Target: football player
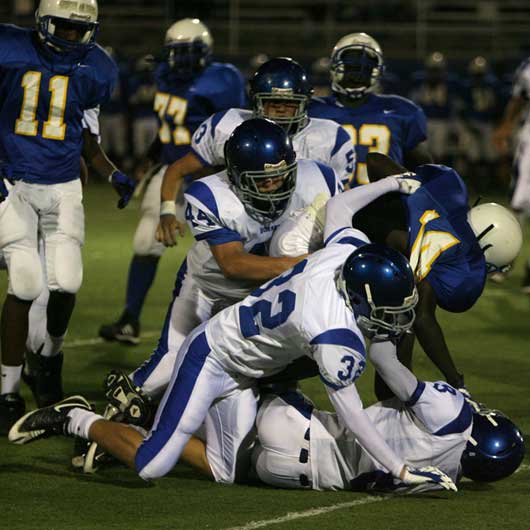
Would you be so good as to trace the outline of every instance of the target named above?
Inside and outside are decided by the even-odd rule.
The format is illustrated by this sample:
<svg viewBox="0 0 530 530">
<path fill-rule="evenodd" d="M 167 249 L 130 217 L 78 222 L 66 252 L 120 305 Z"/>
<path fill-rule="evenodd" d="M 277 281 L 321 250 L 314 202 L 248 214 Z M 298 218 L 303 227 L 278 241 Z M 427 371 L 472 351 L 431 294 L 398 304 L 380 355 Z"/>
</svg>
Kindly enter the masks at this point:
<svg viewBox="0 0 530 530">
<path fill-rule="evenodd" d="M 38 297 L 43 287 L 43 275 L 38 252 L 38 237 L 42 238 L 46 251 L 46 274 L 50 294 L 47 309 L 47 333 L 39 355 L 40 373 L 45 379 L 51 371 L 55 374 L 51 381 L 60 380 L 62 342 L 82 279 L 81 247 L 84 239 L 84 219 L 80 175 L 81 154 L 98 174 L 109 179 L 120 195 L 118 206 L 124 208 L 134 192 L 134 182 L 115 168 L 100 148 L 92 126 L 84 127 L 84 120 L 91 120 L 97 125 L 97 106 L 109 98 L 116 81 L 117 66 L 95 42 L 98 10 L 96 0 L 60 3 L 50 0 L 41 0 L 36 15 L 36 29 L 25 29 L 8 25 L 0 25 L 0 66 L 2 70 L 2 100 L 0 104 L 0 157 L 9 168 L 9 175 L 14 183 L 7 200 L 0 204 L 0 245 L 6 261 L 9 275 L 9 286 L 2 313 L 2 366 L 2 388 L 0 398 L 0 432 L 6 433 L 13 421 L 24 413 L 24 401 L 18 393 L 28 327 L 28 312 L 32 301 Z M 63 394 L 59 384 L 49 399 L 54 401 Z"/>
<path fill-rule="evenodd" d="M 307 207 L 319 196 L 328 198 L 337 194 L 341 188 L 340 180 L 331 168 L 313 160 L 297 160 L 290 138 L 281 127 L 268 120 L 251 119 L 245 121 L 235 129 L 225 145 L 226 170 L 194 182 L 185 193 L 187 203 L 186 216 L 190 228 L 196 240 L 178 272 L 173 296 L 158 345 L 150 359 L 134 372 L 132 379 L 150 397 L 160 396 L 169 381 L 178 349 L 188 334 L 198 325 L 223 308 L 240 301 L 257 285 L 280 274 L 303 258 L 269 257 L 266 246 L 278 226 L 295 210 Z"/>
<path fill-rule="evenodd" d="M 493 143 L 501 155 L 506 155 L 509 150 L 511 139 L 524 115 L 524 121 L 517 134 L 515 152 L 514 171 L 512 177 L 512 186 L 511 207 L 518 214 L 522 221 L 530 217 L 530 145 L 528 140 L 530 136 L 530 119 L 528 113 L 525 114 L 530 96 L 530 58 L 526 58 L 515 72 L 511 98 L 504 111 L 502 122 L 494 132 L 493 137 Z M 521 291 L 530 295 L 530 260 L 526 265 L 526 272 Z"/>
<path fill-rule="evenodd" d="M 369 245 L 365 235 L 351 227 L 351 196 L 347 193 L 334 196 L 326 206 L 325 248 L 254 291 L 242 301 L 225 309 L 190 333 L 180 349 L 171 381 L 161 402 L 151 431 L 146 438 L 134 428 L 106 420 L 89 410 L 87 401 L 79 396 L 28 414 L 13 426 L 8 437 L 13 443 L 24 443 L 55 434 L 75 434 L 97 442 L 147 480 L 166 475 L 189 448 L 188 442 L 204 421 L 213 403 L 234 403 L 232 415 L 227 417 L 226 431 L 234 425 L 241 437 L 253 427 L 257 400 L 245 410 L 237 409 L 238 394 L 252 386 L 254 379 L 276 373 L 297 357 L 308 356 L 317 362 L 321 377 L 331 401 L 344 425 L 351 430 L 371 457 L 407 485 L 435 483 L 447 489 L 457 490 L 452 480 L 437 468 L 417 469 L 411 467 L 389 447 L 366 415 L 354 383 L 364 371 L 366 354 L 365 337 L 387 342 L 412 328 L 417 297 L 412 270 L 404 255 L 383 245 Z M 229 483 L 234 482 L 236 451 L 242 440 L 232 438 L 232 458 L 210 461 L 204 451 L 197 456 L 198 466 L 218 481 Z M 391 177 L 393 191 L 411 191 L 406 179 Z M 230 143 L 227 147 L 227 164 L 230 172 Z M 260 210 L 267 205 L 260 202 Z M 319 304 L 308 303 L 317 299 Z"/>
<path fill-rule="evenodd" d="M 355 190 L 355 213 L 352 225 L 363 230 L 372 241 L 388 244 L 408 257 L 415 274 L 419 295 L 414 331 L 425 352 L 453 387 L 465 390 L 463 375 L 457 371 L 436 316 L 437 306 L 454 313 L 466 311 L 472 307 L 483 291 L 487 271 L 494 272 L 508 268 L 520 251 L 522 243 L 522 232 L 515 218 L 506 208 L 494 203 L 480 205 L 469 211 L 466 186 L 454 170 L 445 166 L 427 164 L 416 168 L 416 173 L 410 175 L 410 180 L 416 180 L 418 191 L 405 198 L 395 193 L 388 193 L 391 187 L 390 181 L 384 178 Z M 311 249 L 311 237 L 318 222 L 318 215 L 302 215 L 289 225 L 282 225 L 271 243 L 271 255 L 301 255 Z M 373 153 L 368 156 L 368 169 L 371 181 L 390 175 L 403 173 L 405 169 L 384 155 Z M 409 334 L 401 340 L 399 347 L 400 360 L 410 368 L 414 334 Z M 376 392 L 380 400 L 388 397 L 387 389 L 378 378 Z"/>
<path fill-rule="evenodd" d="M 160 215 L 160 189 L 163 175 L 168 165 L 189 153 L 191 138 L 200 123 L 213 113 L 234 107 L 245 106 L 245 90 L 243 78 L 238 70 L 231 64 L 212 61 L 213 39 L 207 27 L 197 19 L 182 19 L 170 26 L 166 33 L 162 59 L 155 72 L 157 90 L 154 100 L 154 110 L 158 117 L 160 127 L 156 139 L 137 172 L 138 177 L 148 181 L 141 207 L 141 216 L 133 241 L 134 253 L 129 268 L 124 312 L 116 322 L 100 327 L 99 335 L 107 340 L 115 340 L 128 344 L 138 344 L 140 332 L 140 315 L 148 292 L 154 280 L 159 260 L 165 247 L 154 238 Z M 185 227 L 182 215 L 180 229 Z"/>
<path fill-rule="evenodd" d="M 175 214 L 175 200 L 182 185 L 182 180 L 185 175 L 206 168 L 224 165 L 224 145 L 229 136 L 239 124 L 254 117 L 268 118 L 282 126 L 291 137 L 298 158 L 306 158 L 318 161 L 333 168 L 343 182 L 347 182 L 350 178 L 354 167 L 355 156 L 348 133 L 333 121 L 309 118 L 307 112 L 307 107 L 312 91 L 306 72 L 298 63 L 289 58 L 274 58 L 261 65 L 249 82 L 249 96 L 253 107 L 253 111 L 235 108 L 215 114 L 201 124 L 193 138 L 191 152 L 171 165 L 165 173 L 162 186 L 162 206 L 157 238 L 168 246 L 174 245 L 177 222 Z"/>
<path fill-rule="evenodd" d="M 366 414 L 389 446 L 407 462 L 419 468 L 438 467 L 457 484 L 461 475 L 479 481 L 491 481 L 503 479 L 516 471 L 524 457 L 524 442 L 520 431 L 508 419 L 493 411 L 485 415 L 474 412 L 461 393 L 445 382 L 421 382 L 398 361 L 393 352 L 380 343 L 370 348 L 370 360 L 397 397 L 371 405 L 366 410 Z M 441 488 L 440 484 L 405 485 L 374 460 L 335 414 L 319 410 L 300 392 L 289 391 L 279 395 L 268 394 L 260 406 L 257 417 L 258 442 L 253 450 L 253 466 L 259 478 L 269 485 L 284 488 L 299 488 L 319 490 L 346 490 L 397 493 L 415 493 Z"/>
<path fill-rule="evenodd" d="M 308 107 L 310 117 L 330 119 L 340 124 L 350 133 L 356 152 L 357 162 L 355 172 L 350 182 L 351 187 L 368 182 L 366 158 L 368 152 L 382 152 L 407 168 L 413 169 L 418 165 L 431 162 L 431 158 L 425 147 L 426 133 L 426 120 L 422 109 L 407 99 L 393 95 L 378 95 L 373 93 L 383 72 L 383 56 L 381 48 L 377 41 L 365 33 L 353 33 L 340 38 L 332 52 L 330 69 L 333 95 L 326 97 L 313 99 Z"/>
</svg>

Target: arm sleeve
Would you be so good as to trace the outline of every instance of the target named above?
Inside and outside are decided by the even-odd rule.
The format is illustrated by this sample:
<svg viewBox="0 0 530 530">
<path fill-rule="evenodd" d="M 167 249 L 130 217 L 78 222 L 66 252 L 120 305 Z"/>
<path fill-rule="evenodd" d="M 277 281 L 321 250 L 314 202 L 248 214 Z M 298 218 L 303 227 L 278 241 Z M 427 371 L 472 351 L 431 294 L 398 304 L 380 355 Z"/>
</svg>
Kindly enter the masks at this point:
<svg viewBox="0 0 530 530">
<path fill-rule="evenodd" d="M 330 400 L 343 424 L 354 434 L 357 440 L 367 453 L 389 471 L 393 476 L 398 478 L 405 463 L 388 445 L 376 429 L 363 409 L 362 403 L 359 395 L 354 385 L 350 385 L 338 390 L 326 387 Z"/>
<path fill-rule="evenodd" d="M 224 143 L 229 137 L 217 126 L 226 113 L 220 112 L 211 116 L 199 126 L 193 136 L 191 147 L 194 153 L 205 166 L 224 166 Z"/>
<path fill-rule="evenodd" d="M 352 177 L 356 159 L 355 151 L 353 145 L 350 135 L 346 131 L 346 130 L 339 126 L 337 132 L 335 146 L 331 152 L 329 164 L 335 171 L 343 185 L 349 182 Z"/>
<path fill-rule="evenodd" d="M 418 381 L 414 374 L 399 361 L 396 354 L 396 345 L 388 340 L 384 342 L 372 342 L 369 349 L 369 356 L 378 373 L 393 392 L 402 402 L 408 401 L 414 393 L 418 385 Z"/>
<path fill-rule="evenodd" d="M 328 244 L 331 236 L 338 231 L 344 228 L 351 228 L 353 215 L 370 203 L 386 193 L 394 192 L 399 190 L 399 185 L 395 178 L 391 176 L 380 180 L 380 181 L 355 188 L 333 197 L 327 202 L 326 209 L 326 220 L 324 230 L 324 238 L 325 244 Z"/>
<path fill-rule="evenodd" d="M 99 115 L 100 111 L 99 107 L 95 107 L 84 111 L 82 121 L 82 125 L 84 129 L 88 129 L 91 134 L 98 137 L 98 143 L 100 140 Z"/>
</svg>

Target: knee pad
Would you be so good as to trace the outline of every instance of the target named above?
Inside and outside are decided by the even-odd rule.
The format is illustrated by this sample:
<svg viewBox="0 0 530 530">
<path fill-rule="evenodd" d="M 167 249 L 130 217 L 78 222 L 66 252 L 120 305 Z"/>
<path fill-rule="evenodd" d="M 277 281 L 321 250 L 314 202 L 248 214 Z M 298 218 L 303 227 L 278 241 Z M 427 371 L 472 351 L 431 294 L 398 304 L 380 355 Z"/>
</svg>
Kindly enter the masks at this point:
<svg viewBox="0 0 530 530">
<path fill-rule="evenodd" d="M 50 291 L 57 291 L 75 294 L 81 286 L 83 277 L 83 269 L 80 242 L 68 238 L 54 244 L 53 247 L 48 246 L 46 258 L 48 278 L 48 287 Z"/>
<path fill-rule="evenodd" d="M 40 294 L 43 288 L 43 281 L 41 264 L 37 251 L 32 249 L 21 249 L 6 253 L 6 260 L 8 264 L 9 278 L 9 282 L 8 293 L 13 295 L 22 300 L 27 301 L 35 300 Z"/>
</svg>

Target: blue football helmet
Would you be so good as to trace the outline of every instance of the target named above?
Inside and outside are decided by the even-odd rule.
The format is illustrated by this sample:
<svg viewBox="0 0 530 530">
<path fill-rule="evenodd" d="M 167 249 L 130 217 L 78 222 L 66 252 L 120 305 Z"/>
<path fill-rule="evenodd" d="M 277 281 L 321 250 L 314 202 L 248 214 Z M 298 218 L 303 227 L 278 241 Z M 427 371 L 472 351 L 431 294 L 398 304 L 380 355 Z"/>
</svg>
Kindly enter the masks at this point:
<svg viewBox="0 0 530 530">
<path fill-rule="evenodd" d="M 332 52 L 330 70 L 333 92 L 345 95 L 353 99 L 358 99 L 375 90 L 376 86 L 384 71 L 384 67 L 382 50 L 378 42 L 372 37 L 365 33 L 352 33 L 341 38 L 335 46 Z"/>
<path fill-rule="evenodd" d="M 515 472 L 523 460 L 525 453 L 525 447 L 522 433 L 512 421 L 498 411 L 492 411 L 488 414 L 482 414 L 475 412 L 473 416 L 473 425 L 471 437 L 461 458 L 462 472 L 464 476 L 478 482 L 490 482 L 500 480 L 509 476 Z"/>
<path fill-rule="evenodd" d="M 267 118 L 284 127 L 289 134 L 294 134 L 306 126 L 308 122 L 307 107 L 313 92 L 313 89 L 305 71 L 296 61 L 285 57 L 278 57 L 270 60 L 261 65 L 249 81 L 249 94 L 256 117 Z M 266 102 L 293 102 L 299 104 L 294 116 L 281 116 L 271 115 L 265 108 Z"/>
<path fill-rule="evenodd" d="M 226 165 L 226 170 L 234 192 L 242 202 L 248 214 L 261 223 L 268 224 L 283 214 L 295 189 L 297 168 L 296 157 L 290 138 L 280 126 L 269 120 L 263 119 L 251 119 L 245 121 L 236 128 L 226 142 L 224 150 Z"/>
<path fill-rule="evenodd" d="M 55 51 L 63 53 L 84 53 L 89 49 L 94 46 L 98 28 L 98 6 L 96 0 L 82 0 L 59 2 L 55 0 L 41 0 L 35 15 L 38 34 L 41 41 Z M 75 31 L 79 37 L 75 40 L 69 40 L 56 35 L 59 28 L 69 31 Z"/>
<path fill-rule="evenodd" d="M 171 72 L 173 72 L 177 77 L 185 80 L 194 76 L 201 72 L 211 61 L 213 45 L 213 39 L 207 27 L 198 19 L 193 19 L 187 18 L 178 21 L 171 25 L 167 31 L 165 36 L 164 51 L 164 59 L 167 63 Z"/>
<path fill-rule="evenodd" d="M 386 340 L 397 338 L 412 327 L 415 319 L 415 306 L 418 300 L 413 271 L 406 257 L 399 252 L 385 245 L 379 244 L 367 244 L 354 251 L 347 259 L 338 278 L 339 289 L 354 312 L 360 329 L 371 340 Z"/>
</svg>

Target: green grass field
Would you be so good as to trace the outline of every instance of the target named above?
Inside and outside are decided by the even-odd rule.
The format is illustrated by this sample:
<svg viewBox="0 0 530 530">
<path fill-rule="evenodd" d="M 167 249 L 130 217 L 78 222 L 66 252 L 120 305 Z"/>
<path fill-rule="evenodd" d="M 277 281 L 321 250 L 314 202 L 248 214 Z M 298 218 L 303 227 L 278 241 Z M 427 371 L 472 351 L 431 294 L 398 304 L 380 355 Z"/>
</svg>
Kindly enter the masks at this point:
<svg viewBox="0 0 530 530">
<path fill-rule="evenodd" d="M 259 528 L 319 530 L 360 529 L 374 530 L 491 529 L 508 528 L 513 530 L 530 528 L 530 458 L 526 458 L 519 472 L 502 482 L 486 485 L 463 482 L 457 494 L 433 494 L 421 497 L 382 498 L 343 492 L 282 491 L 264 487 L 222 486 L 211 483 L 184 466 L 177 466 L 171 474 L 153 484 L 145 483 L 125 467 L 112 467 L 92 476 L 80 475 L 69 468 L 72 440 L 52 439 L 22 447 L 10 445 L 3 438 L 0 442 L 0 530 L 139 530 L 250 529 Z M 116 197 L 110 187 L 93 185 L 86 191 L 87 239 L 84 251 L 85 276 L 65 347 L 65 390 L 67 394 L 80 393 L 101 405 L 101 382 L 110 368 L 130 369 L 146 358 L 155 344 L 172 288 L 176 270 L 190 241 L 166 253 L 161 263 L 155 285 L 149 296 L 142 320 L 145 338 L 140 346 L 131 348 L 101 342 L 96 338 L 99 324 L 116 319 L 122 308 L 132 238 L 139 205 L 133 202 L 124 212 L 115 208 Z M 471 311 L 463 315 L 440 314 L 448 343 L 471 391 L 482 401 L 507 413 L 527 435 L 530 430 L 530 297 L 518 294 L 523 262 L 521 258 L 507 282 L 501 286 L 488 284 L 484 295 Z M 415 356 L 415 371 L 424 379 L 439 378 L 423 354 L 418 351 Z M 319 405 L 326 406 L 325 391 L 316 379 L 304 384 L 305 389 Z M 373 373 L 369 370 L 360 381 L 360 390 L 366 405 L 374 401 L 372 389 Z M 23 391 L 30 409 L 35 406 L 25 387 Z M 0 279 L 0 292 L 5 293 L 5 274 Z M 528 242 L 523 257 L 530 257 Z"/>
</svg>

